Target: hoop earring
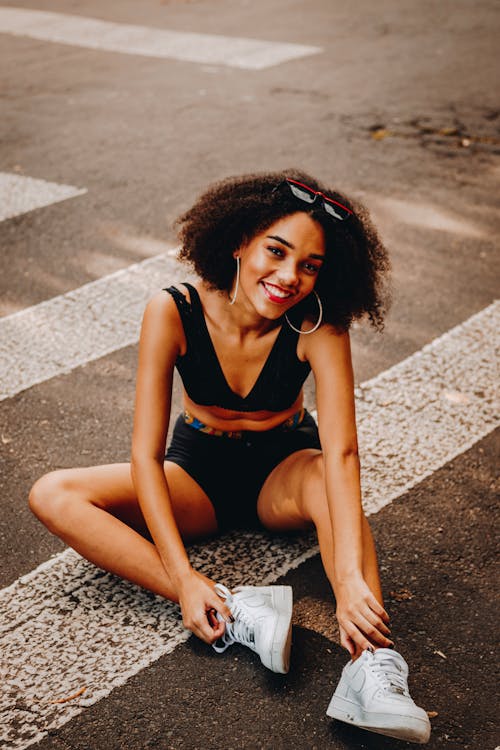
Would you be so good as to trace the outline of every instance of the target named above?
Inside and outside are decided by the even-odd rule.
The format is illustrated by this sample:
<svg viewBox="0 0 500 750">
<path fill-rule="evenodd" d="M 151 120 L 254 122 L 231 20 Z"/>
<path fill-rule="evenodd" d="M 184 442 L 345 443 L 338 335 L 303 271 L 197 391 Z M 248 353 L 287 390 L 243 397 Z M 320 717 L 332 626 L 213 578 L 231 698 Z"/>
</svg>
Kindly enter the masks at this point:
<svg viewBox="0 0 500 750">
<path fill-rule="evenodd" d="M 232 305 L 235 303 L 238 291 L 239 286 L 240 270 L 240 257 L 236 255 L 236 281 L 234 294 L 233 298 L 229 297 L 229 304 Z"/>
<path fill-rule="evenodd" d="M 302 330 L 295 327 L 290 321 L 286 313 L 285 316 L 286 321 L 291 329 L 300 334 L 310 334 L 317 330 L 320 325 L 322 321 L 323 315 L 323 309 L 321 301 L 319 296 L 313 288 L 313 292 L 317 300 L 319 308 L 319 316 L 317 321 L 313 328 L 306 330 Z"/>
</svg>

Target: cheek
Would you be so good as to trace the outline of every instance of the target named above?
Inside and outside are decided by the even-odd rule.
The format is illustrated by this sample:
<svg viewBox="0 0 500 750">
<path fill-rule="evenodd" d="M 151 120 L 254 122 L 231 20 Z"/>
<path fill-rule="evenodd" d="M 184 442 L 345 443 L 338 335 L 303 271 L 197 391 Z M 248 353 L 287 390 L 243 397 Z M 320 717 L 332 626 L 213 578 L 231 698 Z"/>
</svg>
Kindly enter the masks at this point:
<svg viewBox="0 0 500 750">
<path fill-rule="evenodd" d="M 264 253 L 259 253 L 242 260 L 242 266 L 248 274 L 250 276 L 259 276 L 269 271 L 272 264 L 271 264 L 269 259 Z"/>
</svg>

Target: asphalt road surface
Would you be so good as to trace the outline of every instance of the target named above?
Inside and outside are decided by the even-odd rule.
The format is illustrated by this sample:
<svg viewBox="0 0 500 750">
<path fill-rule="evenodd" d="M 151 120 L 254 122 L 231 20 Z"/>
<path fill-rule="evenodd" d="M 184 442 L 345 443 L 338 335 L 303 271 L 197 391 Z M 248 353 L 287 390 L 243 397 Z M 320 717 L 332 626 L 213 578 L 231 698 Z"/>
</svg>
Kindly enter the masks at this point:
<svg viewBox="0 0 500 750">
<path fill-rule="evenodd" d="M 406 745 L 328 720 L 324 713 L 347 655 L 338 646 L 333 600 L 312 539 L 235 535 L 191 548 L 193 563 L 230 584 L 280 580 L 293 585 L 295 598 L 292 668 L 286 677 L 269 674 L 250 651 L 235 646 L 221 656 L 183 631 L 176 608 L 96 570 L 49 535 L 27 510 L 27 492 L 36 478 L 52 468 L 129 460 L 138 325 L 144 303 L 156 290 L 190 274 L 176 260 L 173 221 L 207 183 L 231 174 L 298 166 L 362 200 L 369 207 L 393 258 L 394 303 L 382 336 L 361 325 L 352 331 L 366 502 L 379 551 L 383 583 L 398 648 L 409 661 L 412 695 L 433 715 L 430 748 L 493 750 L 500 744 L 495 697 L 496 628 L 493 518 L 497 496 L 498 434 L 496 347 L 498 343 L 500 120 L 497 47 L 500 29 L 499 3 L 486 0 L 398 1 L 255 0 L 31 1 L 0 4 L 1 115 L 0 120 L 0 462 L 0 647 L 1 653 L 0 748 L 200 750 L 207 747 L 395 750 Z M 307 405 L 314 410 L 314 386 L 307 384 Z"/>
</svg>

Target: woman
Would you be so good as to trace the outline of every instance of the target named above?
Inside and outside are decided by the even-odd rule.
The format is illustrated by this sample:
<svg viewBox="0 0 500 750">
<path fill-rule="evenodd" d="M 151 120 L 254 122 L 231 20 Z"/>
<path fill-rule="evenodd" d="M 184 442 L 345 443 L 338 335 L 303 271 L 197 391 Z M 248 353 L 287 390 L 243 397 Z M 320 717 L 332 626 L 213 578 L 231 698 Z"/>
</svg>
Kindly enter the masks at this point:
<svg viewBox="0 0 500 750">
<path fill-rule="evenodd" d="M 324 568 L 335 594 L 341 643 L 351 656 L 327 710 L 329 716 L 376 732 L 424 743 L 431 732 L 427 713 L 413 703 L 407 688 L 407 666 L 390 639 L 389 618 L 383 604 L 374 543 L 361 504 L 352 371 L 348 329 L 353 320 L 367 316 L 375 327 L 381 327 L 385 307 L 384 282 L 389 266 L 384 249 L 364 209 L 341 194 L 325 188 L 309 175 L 294 171 L 235 177 L 210 187 L 180 219 L 181 258 L 191 262 L 201 279 L 195 286 L 186 284 L 160 291 L 146 307 L 141 334 L 131 463 L 52 472 L 34 484 L 30 497 L 31 509 L 50 530 L 95 564 L 180 604 L 185 626 L 220 652 L 237 640 L 256 651 L 265 665 L 277 672 L 288 671 L 291 624 L 291 589 L 285 586 L 245 587 L 232 592 L 191 568 L 184 543 L 232 528 L 262 527 L 277 532 L 316 527 Z M 176 421 L 172 441 L 164 457 L 175 365 L 181 374 L 184 388 L 184 412 Z M 316 384 L 318 425 L 303 408 L 303 382 L 312 369 Z"/>
</svg>

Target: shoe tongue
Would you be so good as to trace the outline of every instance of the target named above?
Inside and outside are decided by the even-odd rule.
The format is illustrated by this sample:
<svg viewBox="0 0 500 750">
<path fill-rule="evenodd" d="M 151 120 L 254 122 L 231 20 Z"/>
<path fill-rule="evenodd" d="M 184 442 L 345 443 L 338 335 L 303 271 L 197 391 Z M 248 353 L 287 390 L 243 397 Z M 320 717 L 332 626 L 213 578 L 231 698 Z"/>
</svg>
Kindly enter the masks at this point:
<svg viewBox="0 0 500 750">
<path fill-rule="evenodd" d="M 408 667 L 404 659 L 398 652 L 393 649 L 379 648 L 373 653 L 373 657 L 378 661 L 379 660 L 389 661 L 394 664 L 397 669 L 402 673 L 408 675 Z"/>
</svg>

